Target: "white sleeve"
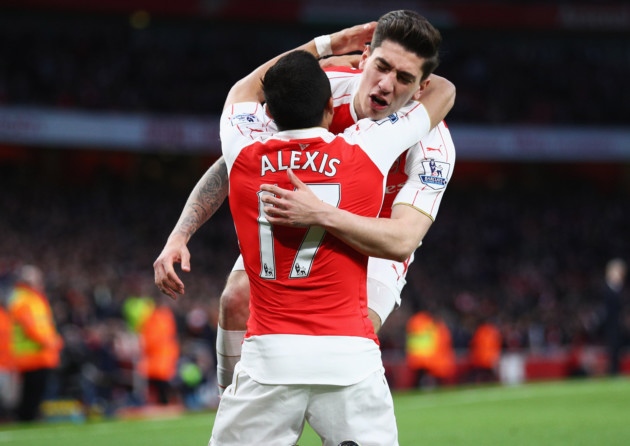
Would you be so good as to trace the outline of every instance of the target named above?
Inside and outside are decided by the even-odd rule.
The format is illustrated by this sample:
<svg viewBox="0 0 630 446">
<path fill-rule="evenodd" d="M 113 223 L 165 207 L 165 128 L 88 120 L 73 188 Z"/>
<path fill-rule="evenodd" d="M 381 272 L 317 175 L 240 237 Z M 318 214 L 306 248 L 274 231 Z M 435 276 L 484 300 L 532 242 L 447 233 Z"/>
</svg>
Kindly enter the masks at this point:
<svg viewBox="0 0 630 446">
<path fill-rule="evenodd" d="M 400 204 L 407 204 L 423 212 L 433 220 L 436 218 L 443 195 L 452 176 L 455 163 L 455 147 L 448 129 L 444 123 L 440 123 L 424 138 L 410 149 L 406 159 L 405 170 L 409 178 L 394 200 L 393 205 Z"/>
<path fill-rule="evenodd" d="M 363 119 L 347 129 L 341 136 L 349 143 L 359 145 L 372 159 L 385 175 L 393 163 L 404 151 L 424 137 L 430 131 L 430 118 L 424 106 L 416 102 L 414 106 L 403 112 L 395 113 L 379 121 L 373 121 L 369 119 Z"/>
<path fill-rule="evenodd" d="M 252 102 L 237 103 L 225 108 L 221 116 L 220 123 L 220 135 L 222 151 L 229 172 L 233 164 L 241 149 L 251 144 L 257 140 L 265 140 L 274 134 L 277 130 L 273 122 L 266 113 L 264 108 L 260 103 Z"/>
</svg>

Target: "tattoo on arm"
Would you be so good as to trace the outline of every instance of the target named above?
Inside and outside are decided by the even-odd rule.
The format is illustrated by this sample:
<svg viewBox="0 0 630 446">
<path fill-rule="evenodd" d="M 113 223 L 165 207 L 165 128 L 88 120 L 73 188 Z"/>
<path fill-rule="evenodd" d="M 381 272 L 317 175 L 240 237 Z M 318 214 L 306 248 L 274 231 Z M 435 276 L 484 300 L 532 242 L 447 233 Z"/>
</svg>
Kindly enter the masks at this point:
<svg viewBox="0 0 630 446">
<path fill-rule="evenodd" d="M 175 231 L 185 234 L 189 238 L 217 211 L 224 201 L 228 193 L 228 179 L 227 168 L 224 159 L 220 157 L 206 172 L 196 185 L 189 197 L 183 211 Z"/>
</svg>

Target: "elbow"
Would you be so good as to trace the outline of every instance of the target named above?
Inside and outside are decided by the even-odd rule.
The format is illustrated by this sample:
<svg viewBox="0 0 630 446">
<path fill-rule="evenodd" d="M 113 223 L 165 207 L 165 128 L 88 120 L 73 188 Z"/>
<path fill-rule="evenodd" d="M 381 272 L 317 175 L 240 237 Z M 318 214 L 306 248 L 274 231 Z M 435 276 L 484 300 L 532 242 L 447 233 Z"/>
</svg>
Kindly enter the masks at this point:
<svg viewBox="0 0 630 446">
<path fill-rule="evenodd" d="M 419 245 L 406 242 L 402 242 L 395 245 L 396 246 L 392 246 L 392 250 L 387 258 L 399 262 L 404 262 L 410 257 L 417 247 Z"/>
<path fill-rule="evenodd" d="M 398 255 L 394 256 L 396 257 L 390 260 L 392 260 L 403 263 L 403 262 L 407 261 L 413 252 L 415 250 L 408 250 L 410 251 L 406 251 L 398 253 Z"/>
</svg>

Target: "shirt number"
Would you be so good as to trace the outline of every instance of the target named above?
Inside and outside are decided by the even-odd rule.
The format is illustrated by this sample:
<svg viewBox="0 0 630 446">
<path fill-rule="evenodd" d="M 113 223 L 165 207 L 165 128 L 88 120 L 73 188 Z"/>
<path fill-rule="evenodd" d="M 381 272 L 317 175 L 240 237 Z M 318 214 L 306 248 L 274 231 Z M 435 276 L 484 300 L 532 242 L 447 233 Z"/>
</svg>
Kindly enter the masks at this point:
<svg viewBox="0 0 630 446">
<path fill-rule="evenodd" d="M 326 231 L 322 227 L 316 226 L 309 227 L 296 252 L 288 278 L 296 279 L 308 277 L 310 273 L 315 256 L 321 244 Z M 260 273 L 260 277 L 264 279 L 276 279 L 276 266 L 274 249 L 273 228 L 266 218 L 263 210 L 264 204 L 261 200 L 262 195 L 268 192 L 258 192 L 259 211 L 258 220 L 258 225 L 261 267 Z M 307 184 L 317 197 L 328 204 L 338 207 L 340 200 L 341 190 L 341 184 Z"/>
</svg>

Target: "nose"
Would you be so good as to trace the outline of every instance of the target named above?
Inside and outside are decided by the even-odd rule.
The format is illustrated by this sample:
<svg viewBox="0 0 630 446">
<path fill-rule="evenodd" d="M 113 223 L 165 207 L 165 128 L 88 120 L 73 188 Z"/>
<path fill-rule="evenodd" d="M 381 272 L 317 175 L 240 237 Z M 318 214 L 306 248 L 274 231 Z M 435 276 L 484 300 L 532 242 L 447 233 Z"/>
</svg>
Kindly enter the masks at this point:
<svg viewBox="0 0 630 446">
<path fill-rule="evenodd" d="M 389 73 L 385 73 L 379 81 L 378 85 L 380 89 L 383 94 L 387 94 L 392 93 L 395 82 L 396 76 L 395 72 L 391 71 Z"/>
</svg>

